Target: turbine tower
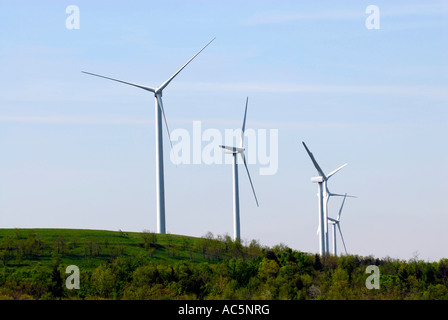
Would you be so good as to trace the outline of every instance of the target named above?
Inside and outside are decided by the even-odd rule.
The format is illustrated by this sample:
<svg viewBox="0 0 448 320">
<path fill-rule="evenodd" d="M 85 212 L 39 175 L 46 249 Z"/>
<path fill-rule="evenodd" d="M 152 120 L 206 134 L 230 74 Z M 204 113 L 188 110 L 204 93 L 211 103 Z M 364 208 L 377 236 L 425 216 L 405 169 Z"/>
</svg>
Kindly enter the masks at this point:
<svg viewBox="0 0 448 320">
<path fill-rule="evenodd" d="M 233 156 L 233 164 L 232 168 L 233 176 L 233 207 L 234 229 L 234 240 L 240 240 L 240 219 L 239 196 L 238 168 L 237 163 L 237 155 L 239 154 L 243 161 L 250 182 L 257 206 L 259 206 L 256 194 L 253 185 L 249 172 L 244 153 L 245 149 L 243 146 L 244 144 L 244 135 L 246 119 L 248 102 L 248 97 L 247 97 L 242 129 L 240 145 L 239 147 L 233 147 L 221 145 L 219 146 L 224 149 L 226 153 L 231 153 Z"/>
<path fill-rule="evenodd" d="M 327 187 L 327 183 L 328 179 L 348 164 L 344 164 L 327 175 L 325 175 L 323 171 L 308 148 L 304 142 L 302 143 L 306 150 L 314 165 L 318 172 L 319 176 L 311 178 L 311 181 L 318 184 L 318 209 L 319 225 L 318 229 L 319 237 L 319 251 L 320 255 L 322 255 L 329 252 L 328 229 L 328 200 L 330 196 L 342 196 L 338 194 L 333 194 L 329 191 Z"/>
<path fill-rule="evenodd" d="M 337 218 L 335 219 L 328 217 L 330 225 L 331 223 L 333 227 L 333 255 L 337 256 L 336 236 L 336 227 L 337 225 L 341 238 L 342 242 L 344 246 L 345 253 L 347 254 L 346 246 L 344 240 L 340 226 L 340 220 L 341 214 L 347 195 L 348 194 L 345 194 L 343 199 L 342 204 L 339 211 Z"/>
<path fill-rule="evenodd" d="M 165 215 L 165 196 L 164 177 L 163 154 L 162 117 L 164 121 L 170 143 L 172 150 L 172 145 L 168 127 L 163 107 L 162 98 L 162 92 L 177 75 L 198 55 L 216 38 L 214 38 L 208 43 L 174 74 L 157 88 L 128 82 L 88 72 L 82 71 L 83 73 L 115 81 L 142 89 L 153 93 L 155 98 L 155 129 L 156 163 L 156 198 L 157 220 L 157 233 L 166 234 Z"/>
</svg>

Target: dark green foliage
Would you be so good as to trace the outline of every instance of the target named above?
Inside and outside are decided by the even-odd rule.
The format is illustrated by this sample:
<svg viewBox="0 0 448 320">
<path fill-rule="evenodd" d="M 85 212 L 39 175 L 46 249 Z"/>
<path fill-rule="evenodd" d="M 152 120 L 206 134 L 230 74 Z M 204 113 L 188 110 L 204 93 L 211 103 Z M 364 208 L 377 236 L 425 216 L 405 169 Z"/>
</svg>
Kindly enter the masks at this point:
<svg viewBox="0 0 448 320">
<path fill-rule="evenodd" d="M 50 293 L 52 297 L 61 299 L 64 295 L 65 291 L 63 286 L 64 282 L 60 269 L 60 260 L 58 257 L 54 262 L 53 267 L 51 273 L 51 277 L 50 282 L 48 286 L 48 293 Z"/>
<path fill-rule="evenodd" d="M 12 230 L 0 229 L 0 299 L 301 299 L 448 299 L 448 259 L 443 259 L 438 262 L 424 262 L 415 258 L 408 261 L 386 258 L 362 257 L 354 255 L 337 257 L 329 255 L 322 256 L 293 250 L 282 244 L 271 248 L 263 247 L 255 240 L 247 244 L 233 241 L 229 236 L 214 236 L 210 233 L 201 238 L 196 238 L 173 235 L 158 235 L 146 231 L 142 233 L 83 230 L 50 230 L 46 229 L 26 230 L 16 229 Z M 65 286 L 65 267 L 73 264 L 80 268 L 80 290 L 68 290 Z M 368 275 L 365 271 L 368 265 L 377 265 L 380 271 L 380 290 L 368 290 L 364 284 Z"/>
</svg>

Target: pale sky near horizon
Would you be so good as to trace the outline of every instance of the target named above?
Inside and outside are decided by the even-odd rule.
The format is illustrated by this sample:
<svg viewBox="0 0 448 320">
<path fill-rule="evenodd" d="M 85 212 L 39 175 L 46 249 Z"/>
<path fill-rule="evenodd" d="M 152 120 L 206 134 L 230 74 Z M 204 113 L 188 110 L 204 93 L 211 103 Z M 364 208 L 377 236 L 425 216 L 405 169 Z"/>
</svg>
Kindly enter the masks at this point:
<svg viewBox="0 0 448 320">
<path fill-rule="evenodd" d="M 244 167 L 240 167 L 241 238 L 270 246 L 282 243 L 296 250 L 318 253 L 317 186 L 309 180 L 317 173 L 300 142 L 305 141 L 326 173 L 345 163 L 349 164 L 328 181 L 331 192 L 355 194 L 357 199 L 347 199 L 342 215 L 341 226 L 348 252 L 352 254 L 409 259 L 417 255 L 419 259 L 435 261 L 448 256 L 448 206 L 444 197 L 448 195 L 448 143 L 448 3 L 441 1 L 288 1 L 10 1 L 0 0 L 0 228 L 80 228 L 137 231 L 156 230 L 154 132 L 154 99 L 152 94 L 136 88 L 83 74 L 83 70 L 150 86 L 160 85 L 210 40 L 217 37 L 163 92 L 163 101 L 170 132 L 189 132 L 193 141 L 195 121 L 200 121 L 202 134 L 208 129 L 223 133 L 241 126 L 246 96 L 249 100 L 246 128 L 254 133 L 278 131 L 278 169 L 274 175 L 260 175 L 261 160 L 248 165 L 260 204 L 257 209 Z M 232 173 L 230 164 L 173 164 L 170 160 L 170 148 L 164 127 L 166 214 L 167 232 L 201 237 L 208 232 L 232 235 Z M 80 29 L 66 29 L 66 7 L 74 4 L 80 9 Z M 376 5 L 380 10 L 380 29 L 366 29 L 367 5 Z M 337 216 L 341 199 L 330 198 L 330 216 Z M 343 248 L 338 234 L 338 251 Z M 202 149 L 209 143 L 202 140 Z"/>
</svg>

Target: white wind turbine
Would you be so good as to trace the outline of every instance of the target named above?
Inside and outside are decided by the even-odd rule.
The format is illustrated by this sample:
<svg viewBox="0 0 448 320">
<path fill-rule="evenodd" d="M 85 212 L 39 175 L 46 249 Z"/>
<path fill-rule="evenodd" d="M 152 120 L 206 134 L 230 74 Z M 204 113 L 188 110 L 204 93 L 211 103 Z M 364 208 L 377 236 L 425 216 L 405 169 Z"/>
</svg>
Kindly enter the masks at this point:
<svg viewBox="0 0 448 320">
<path fill-rule="evenodd" d="M 311 181 L 318 184 L 318 204 L 319 224 L 318 228 L 319 240 L 319 252 L 322 256 L 325 253 L 329 253 L 328 228 L 328 200 L 330 196 L 343 196 L 339 194 L 334 194 L 329 191 L 327 187 L 327 182 L 330 177 L 347 165 L 348 164 L 344 164 L 327 175 L 325 175 L 313 155 L 303 141 L 302 143 L 311 159 L 314 165 L 318 172 L 319 176 L 311 178 Z"/>
<path fill-rule="evenodd" d="M 175 77 L 198 55 L 216 38 L 214 38 L 206 45 L 166 81 L 156 88 L 124 81 L 88 72 L 82 71 L 84 73 L 129 85 L 148 91 L 154 94 L 155 100 L 155 134 L 156 156 L 156 193 L 157 223 L 157 233 L 166 234 L 165 217 L 165 197 L 163 155 L 162 117 L 163 117 L 170 142 L 171 148 L 172 149 L 171 141 L 168 127 L 163 107 L 162 98 L 162 92 Z"/>
<path fill-rule="evenodd" d="M 231 153 L 233 156 L 233 165 L 232 169 L 233 173 L 233 200 L 234 234 L 234 240 L 240 240 L 240 220 L 239 197 L 239 187 L 238 176 L 237 155 L 240 154 L 244 164 L 250 182 L 257 206 L 259 206 L 257 198 L 249 172 L 244 153 L 245 149 L 243 146 L 244 144 L 244 135 L 246 119 L 248 102 L 248 97 L 247 97 L 242 129 L 240 145 L 239 147 L 233 147 L 220 145 L 220 147 L 224 149 L 226 153 Z"/>
<path fill-rule="evenodd" d="M 340 226 L 340 220 L 341 214 L 347 195 L 348 194 L 345 194 L 337 217 L 338 218 L 334 219 L 328 216 L 329 223 L 332 224 L 333 228 L 333 255 L 337 255 L 336 235 L 336 227 L 337 225 L 341 238 L 342 242 L 344 246 L 345 253 L 347 254 L 346 246 L 344 240 Z"/>
<path fill-rule="evenodd" d="M 330 249 L 329 245 L 328 224 L 328 222 L 329 224 L 331 219 L 329 216 L 328 208 L 329 208 L 328 204 L 329 198 L 333 196 L 344 197 L 344 199 L 347 197 L 356 198 L 356 196 L 349 195 L 345 194 L 345 195 L 333 193 L 329 191 L 328 186 L 326 181 L 323 183 L 325 184 L 324 193 L 323 198 L 324 196 L 324 209 L 325 215 L 327 218 L 325 226 L 326 226 L 326 252 L 329 253 L 329 249 Z M 334 171 L 334 172 L 330 173 L 327 179 L 333 174 L 337 171 L 346 166 L 348 164 L 344 164 L 344 165 Z"/>
<path fill-rule="evenodd" d="M 346 197 L 358 198 L 355 196 L 347 195 L 347 193 L 343 195 L 342 194 L 338 194 L 332 193 L 328 190 L 328 186 L 326 186 L 323 198 L 324 209 L 325 211 L 325 215 L 327 218 L 327 222 L 333 225 L 334 227 L 334 223 L 335 219 L 329 217 L 328 211 L 328 201 L 331 196 L 339 196 L 344 197 L 343 204 L 344 202 Z M 329 249 L 330 249 L 329 245 L 328 226 L 327 227 L 327 234 L 325 240 L 326 248 L 326 252 L 329 253 Z M 318 225 L 317 231 L 317 235 L 321 234 L 320 233 L 320 229 Z M 342 209 L 343 203 L 340 210 L 338 218 L 339 220 L 340 213 Z"/>
</svg>

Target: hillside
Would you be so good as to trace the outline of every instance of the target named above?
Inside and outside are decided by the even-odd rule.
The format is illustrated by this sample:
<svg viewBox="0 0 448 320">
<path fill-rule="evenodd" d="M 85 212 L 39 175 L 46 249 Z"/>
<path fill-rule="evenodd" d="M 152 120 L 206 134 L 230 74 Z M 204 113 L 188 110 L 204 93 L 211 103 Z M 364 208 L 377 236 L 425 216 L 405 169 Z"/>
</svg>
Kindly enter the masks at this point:
<svg viewBox="0 0 448 320">
<path fill-rule="evenodd" d="M 272 248 L 262 247 L 256 240 L 244 245 L 233 241 L 227 236 L 214 236 L 210 233 L 201 238 L 167 234 L 163 235 L 146 232 L 139 233 L 118 231 L 62 229 L 0 229 L 0 299 L 224 299 L 443 299 L 448 300 L 448 259 L 443 259 L 438 262 L 426 262 L 416 259 L 404 261 L 388 258 L 380 259 L 372 257 L 347 256 L 337 257 L 316 255 L 292 250 L 280 244 Z M 80 271 L 80 289 L 67 290 L 65 280 L 70 275 L 65 272 L 68 265 L 76 265 Z M 380 289 L 366 289 L 367 276 L 366 268 L 371 265 L 378 266 L 380 273 Z"/>
<path fill-rule="evenodd" d="M 149 232 L 133 232 L 75 229 L 0 229 L 0 243 L 4 253 L 10 253 L 1 255 L 2 260 L 8 260 L 8 264 L 18 267 L 26 267 L 38 263 L 43 264 L 50 263 L 55 256 L 60 256 L 61 263 L 73 264 L 90 269 L 119 256 L 125 257 L 130 256 L 148 255 L 151 259 L 167 262 L 186 259 L 200 262 L 204 260 L 204 255 L 199 253 L 201 242 L 204 239 L 177 235 L 166 234 L 162 235 Z"/>
</svg>

